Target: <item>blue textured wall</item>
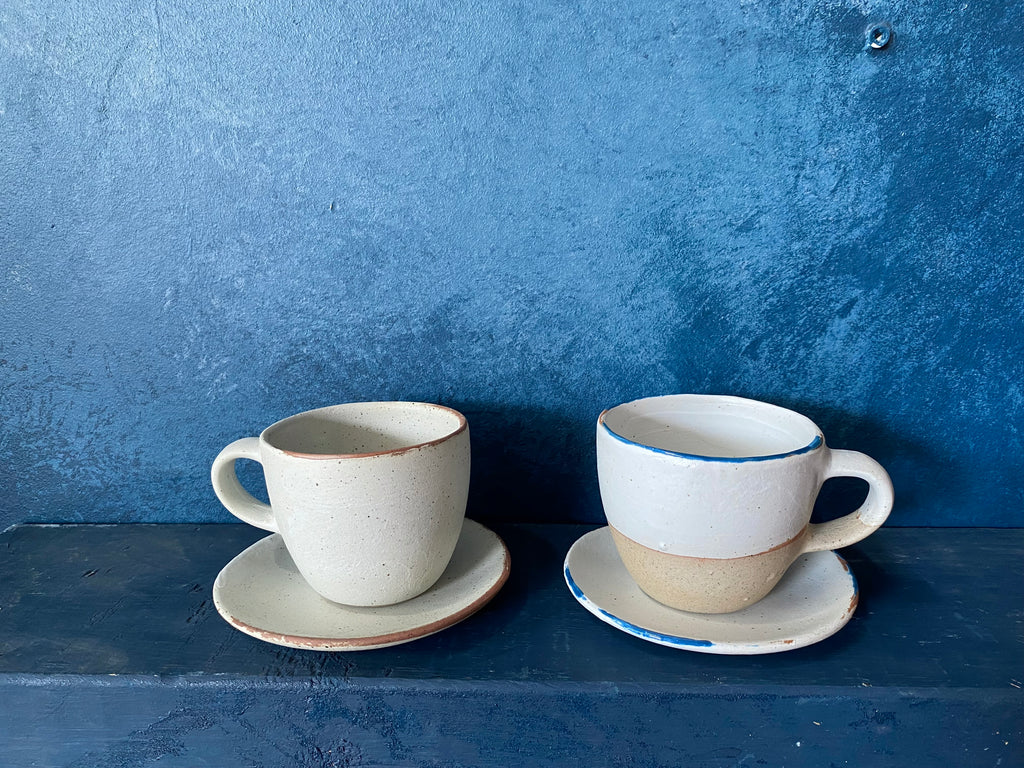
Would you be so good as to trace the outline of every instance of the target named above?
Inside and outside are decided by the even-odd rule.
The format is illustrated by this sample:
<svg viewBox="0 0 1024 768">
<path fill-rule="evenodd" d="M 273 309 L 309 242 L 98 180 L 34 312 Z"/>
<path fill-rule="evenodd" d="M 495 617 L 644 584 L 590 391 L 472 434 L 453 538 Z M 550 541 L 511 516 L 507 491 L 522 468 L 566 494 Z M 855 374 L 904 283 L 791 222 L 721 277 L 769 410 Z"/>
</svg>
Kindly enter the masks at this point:
<svg viewBox="0 0 1024 768">
<path fill-rule="evenodd" d="M 819 421 L 831 445 L 868 451 L 889 468 L 898 489 L 893 524 L 1024 525 L 1024 368 L 1022 3 L 745 1 L 636 2 L 614 11 L 595 3 L 477 3 L 335 4 L 312 0 L 203 3 L 186 0 L 99 3 L 8 0 L 0 8 L 0 527 L 21 520 L 228 520 L 208 488 L 208 467 L 219 447 L 300 409 L 355 399 L 424 399 L 460 407 L 470 419 L 475 454 L 471 513 L 481 518 L 598 521 L 592 426 L 601 408 L 635 397 L 672 392 L 731 392 L 800 408 Z M 893 23 L 897 41 L 878 52 L 865 49 L 865 28 L 880 18 Z M 832 491 L 836 510 L 856 502 Z"/>
</svg>

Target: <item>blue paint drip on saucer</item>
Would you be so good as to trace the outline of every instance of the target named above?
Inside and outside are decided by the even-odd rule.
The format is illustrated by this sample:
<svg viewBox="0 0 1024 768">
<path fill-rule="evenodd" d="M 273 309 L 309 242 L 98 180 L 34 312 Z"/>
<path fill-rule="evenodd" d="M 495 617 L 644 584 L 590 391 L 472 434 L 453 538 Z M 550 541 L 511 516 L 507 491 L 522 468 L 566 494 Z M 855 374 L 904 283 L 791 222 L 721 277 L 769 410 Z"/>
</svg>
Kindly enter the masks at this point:
<svg viewBox="0 0 1024 768">
<path fill-rule="evenodd" d="M 844 557 L 838 554 L 838 552 L 833 551 L 833 553 L 843 566 L 851 580 L 854 596 L 854 600 L 859 604 L 859 583 L 855 574 Z"/>
<path fill-rule="evenodd" d="M 712 647 L 714 642 L 663 634 L 637 626 L 610 613 L 593 604 L 575 582 L 567 565 L 564 569 L 565 579 L 571 591 L 578 601 L 590 604 L 603 616 L 616 626 L 631 634 L 646 639 L 670 645 L 698 647 Z"/>
</svg>

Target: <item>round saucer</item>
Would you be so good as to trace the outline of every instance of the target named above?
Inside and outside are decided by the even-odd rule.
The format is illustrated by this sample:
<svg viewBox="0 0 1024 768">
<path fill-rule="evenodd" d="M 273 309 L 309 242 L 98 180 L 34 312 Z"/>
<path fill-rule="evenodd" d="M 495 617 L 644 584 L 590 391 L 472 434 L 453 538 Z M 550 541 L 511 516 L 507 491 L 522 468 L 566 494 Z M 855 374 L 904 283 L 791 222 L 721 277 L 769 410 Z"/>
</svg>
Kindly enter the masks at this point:
<svg viewBox="0 0 1024 768">
<path fill-rule="evenodd" d="M 218 612 L 235 628 L 260 640 L 293 648 L 327 651 L 367 650 L 401 644 L 436 633 L 470 616 L 493 598 L 507 580 L 511 561 L 508 551 L 500 537 L 482 525 L 467 519 L 447 569 L 433 586 L 423 594 L 399 604 L 368 608 L 348 606 L 330 602 L 314 591 L 300 575 L 279 534 L 270 535 L 247 548 L 224 567 L 213 585 L 213 599 Z"/>
<path fill-rule="evenodd" d="M 564 569 L 565 580 L 576 599 L 597 618 L 629 634 L 662 645 L 705 653 L 728 654 L 765 654 L 789 650 L 813 644 L 835 633 L 849 621 L 857 605 L 858 591 L 856 581 L 845 560 L 832 551 L 807 553 L 798 558 L 769 596 L 746 608 L 729 614 L 702 614 L 680 611 L 661 604 L 644 593 L 629 575 L 619 556 L 608 528 L 604 527 L 588 533 L 575 542 L 567 554 Z"/>
</svg>

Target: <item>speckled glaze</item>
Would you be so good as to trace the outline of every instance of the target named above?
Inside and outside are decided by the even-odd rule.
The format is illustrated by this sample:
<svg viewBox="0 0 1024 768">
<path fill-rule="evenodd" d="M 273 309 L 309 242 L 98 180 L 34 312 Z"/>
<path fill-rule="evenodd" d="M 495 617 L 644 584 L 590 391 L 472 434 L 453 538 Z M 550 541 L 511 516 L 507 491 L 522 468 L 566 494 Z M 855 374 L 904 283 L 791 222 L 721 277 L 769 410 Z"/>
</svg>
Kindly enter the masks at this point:
<svg viewBox="0 0 1024 768">
<path fill-rule="evenodd" d="M 648 641 L 671 647 L 705 653 L 740 655 L 776 653 L 810 645 L 831 636 L 848 622 L 856 609 L 859 594 L 857 582 L 844 559 L 832 552 L 814 552 L 801 555 L 770 594 L 762 600 L 739 611 L 715 614 L 679 611 L 653 599 L 639 587 L 620 559 L 610 528 L 604 527 L 583 535 L 570 549 L 564 562 L 564 577 L 572 593 L 585 608 L 599 619 L 622 631 Z"/>
<path fill-rule="evenodd" d="M 601 497 L 613 537 L 627 570 L 647 594 L 671 607 L 693 612 L 722 613 L 739 610 L 767 596 L 800 554 L 846 546 L 866 537 L 884 522 L 893 506 L 893 487 L 883 467 L 862 453 L 828 449 L 818 427 L 802 415 L 773 405 L 735 397 L 703 395 L 674 395 L 633 401 L 601 413 L 597 429 L 598 466 Z M 851 475 L 868 481 L 869 493 L 861 508 L 846 516 L 823 524 L 809 524 L 816 496 L 826 478 Z"/>
<path fill-rule="evenodd" d="M 241 553 L 220 572 L 213 586 L 213 601 L 220 615 L 238 630 L 269 643 L 297 648 L 328 651 L 373 649 L 401 644 L 434 634 L 470 616 L 493 598 L 508 578 L 510 567 L 510 554 L 500 537 L 479 523 L 466 519 L 454 551 L 441 577 L 423 593 L 400 604 L 370 608 L 342 605 L 326 600 L 312 589 L 298 571 L 280 535 L 267 536 Z"/>
<path fill-rule="evenodd" d="M 225 507 L 243 521 L 279 533 L 300 574 L 317 593 L 332 601 L 354 606 L 384 606 L 417 597 L 436 582 L 448 564 L 462 529 L 469 483 L 470 445 L 467 421 L 461 413 L 439 405 L 408 402 L 375 402 L 338 405 L 294 415 L 269 427 L 257 438 L 244 438 L 225 447 L 213 463 L 211 474 L 214 490 Z M 262 463 L 270 504 L 261 503 L 243 489 L 233 468 L 237 459 L 250 459 Z"/>
</svg>

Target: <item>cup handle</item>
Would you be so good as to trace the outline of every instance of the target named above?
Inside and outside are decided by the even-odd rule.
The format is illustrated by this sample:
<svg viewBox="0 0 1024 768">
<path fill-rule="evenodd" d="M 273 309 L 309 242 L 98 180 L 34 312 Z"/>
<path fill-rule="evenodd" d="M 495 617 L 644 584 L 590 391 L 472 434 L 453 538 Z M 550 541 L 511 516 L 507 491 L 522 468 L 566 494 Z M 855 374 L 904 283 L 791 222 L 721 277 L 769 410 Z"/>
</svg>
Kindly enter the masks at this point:
<svg viewBox="0 0 1024 768">
<path fill-rule="evenodd" d="M 211 471 L 211 478 L 214 491 L 221 503 L 234 515 L 246 523 L 262 529 L 274 532 L 279 531 L 271 506 L 260 501 L 247 492 L 238 480 L 234 463 L 239 459 L 248 459 L 261 463 L 258 437 L 238 439 L 225 447 L 214 460 Z"/>
<path fill-rule="evenodd" d="M 845 450 L 830 450 L 829 462 L 823 479 L 841 476 L 851 476 L 866 480 L 869 484 L 868 494 L 863 504 L 855 511 L 835 520 L 819 524 L 810 524 L 803 551 L 808 552 L 838 549 L 862 540 L 879 528 L 889 515 L 894 504 L 894 491 L 890 477 L 879 463 L 863 453 Z"/>
</svg>

